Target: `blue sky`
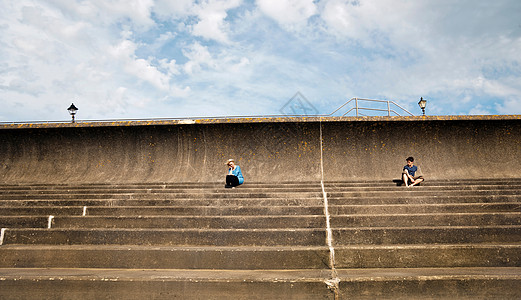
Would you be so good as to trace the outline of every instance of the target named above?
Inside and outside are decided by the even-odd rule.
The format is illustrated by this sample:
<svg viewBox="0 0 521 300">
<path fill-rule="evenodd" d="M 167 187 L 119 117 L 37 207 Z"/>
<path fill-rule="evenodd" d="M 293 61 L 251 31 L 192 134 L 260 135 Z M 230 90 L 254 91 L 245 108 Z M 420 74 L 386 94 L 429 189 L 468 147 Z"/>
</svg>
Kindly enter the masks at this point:
<svg viewBox="0 0 521 300">
<path fill-rule="evenodd" d="M 521 114 L 521 1 L 515 0 L 413 0 L 204 0 L 4 0 L 0 4 L 0 121 L 65 120 L 69 118 L 66 108 L 73 102 L 79 108 L 77 120 L 167 118 L 280 114 L 285 104 L 299 92 L 319 114 L 329 114 L 352 97 L 394 101 L 415 114 L 421 114 L 417 104 L 421 96 L 428 100 L 427 115 Z"/>
</svg>

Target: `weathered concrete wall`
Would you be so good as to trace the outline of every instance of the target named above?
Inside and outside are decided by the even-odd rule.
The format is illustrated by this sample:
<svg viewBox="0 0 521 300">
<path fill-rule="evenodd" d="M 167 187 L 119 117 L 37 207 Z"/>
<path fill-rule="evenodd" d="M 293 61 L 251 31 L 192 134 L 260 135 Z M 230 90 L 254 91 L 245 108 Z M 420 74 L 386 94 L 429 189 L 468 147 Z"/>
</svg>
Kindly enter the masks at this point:
<svg viewBox="0 0 521 300">
<path fill-rule="evenodd" d="M 191 181 L 222 181 L 227 171 L 225 163 L 228 158 L 234 158 L 243 170 L 246 181 L 299 180 L 319 180 L 320 142 L 317 123 L 259 123 L 158 125 L 109 127 L 105 126 L 89 127 L 10 129 L 0 130 L 1 141 L 0 152 L 2 166 L 0 172 L 2 181 L 11 183 L 22 182 L 164 182 Z"/>
<path fill-rule="evenodd" d="M 320 135 L 322 128 L 324 176 L 326 180 L 341 180 L 394 179 L 398 177 L 407 156 L 414 156 L 427 178 L 464 178 L 521 177 L 521 116 L 498 116 L 494 117 L 422 117 L 326 118 L 240 119 L 181 121 L 51 124 L 24 124 L 0 125 L 0 180 L 5 183 L 51 182 L 56 183 L 79 182 L 161 182 L 222 181 L 226 172 L 225 161 L 234 157 L 243 170 L 247 182 L 274 181 L 316 181 L 321 179 L 320 167 L 321 155 Z"/>
<path fill-rule="evenodd" d="M 365 178 L 399 178 L 406 157 L 413 156 L 416 164 L 420 166 L 426 178 L 479 178 L 502 177 L 521 177 L 521 121 L 517 119 L 485 119 L 465 120 L 456 118 L 452 120 L 398 121 L 387 122 L 383 121 L 359 122 L 332 122 L 324 126 L 324 159 L 325 177 L 329 180 L 339 180 Z"/>
</svg>

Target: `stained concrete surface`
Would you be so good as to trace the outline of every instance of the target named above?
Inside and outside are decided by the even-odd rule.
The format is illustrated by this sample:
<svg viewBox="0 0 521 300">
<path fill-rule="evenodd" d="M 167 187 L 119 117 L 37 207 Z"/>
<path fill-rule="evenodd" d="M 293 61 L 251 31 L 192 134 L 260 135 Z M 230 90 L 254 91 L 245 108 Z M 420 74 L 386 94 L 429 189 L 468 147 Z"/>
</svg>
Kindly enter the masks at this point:
<svg viewBox="0 0 521 300">
<path fill-rule="evenodd" d="M 225 161 L 233 157 L 243 170 L 247 182 L 316 181 L 321 179 L 320 161 L 323 157 L 325 181 L 346 180 L 397 179 L 407 156 L 414 156 L 427 179 L 492 178 L 520 177 L 521 116 L 511 116 L 483 116 L 336 118 L 281 118 L 192 120 L 141 122 L 32 124 L 0 124 L 0 180 L 4 183 L 155 182 L 221 182 L 226 172 Z"/>
<path fill-rule="evenodd" d="M 218 273 L 206 270 L 137 270 L 69 269 L 25 270 L 15 269 L 13 273 L 19 279 L 7 281 L 3 285 L 13 292 L 6 294 L 0 293 L 6 299 L 21 299 L 35 296 L 35 291 L 41 291 L 37 296 L 41 299 L 56 299 L 54 297 L 91 299 L 100 297 L 109 298 L 139 299 L 150 296 L 150 290 L 155 290 L 154 299 L 170 299 L 178 297 L 184 299 L 228 299 L 231 292 L 235 299 L 334 299 L 333 294 L 328 291 L 325 281 L 331 276 L 327 270 L 300 270 L 282 271 L 278 270 L 240 271 L 222 271 Z M 349 269 L 339 270 L 341 299 L 464 299 L 519 299 L 521 294 L 518 288 L 519 276 L 516 268 L 470 268 L 451 269 L 442 268 L 438 269 Z M 509 295 L 502 293 L 505 289 L 517 291 Z M 223 288 L 222 281 L 227 281 L 227 286 Z M 9 269 L 4 269 L 5 274 L 9 275 Z M 52 290 L 52 297 L 46 292 Z M 70 280 L 76 276 L 79 280 Z"/>
<path fill-rule="evenodd" d="M 97 229 L 85 228 L 83 221 L 62 228 L 59 221 L 66 216 L 55 215 L 49 229 L 7 228 L 0 251 L 1 277 L 0 299 L 108 298 L 203 299 L 334 299 L 330 286 L 332 277 L 340 282 L 337 290 L 340 299 L 455 299 L 519 299 L 520 234 L 518 219 L 510 217 L 519 211 L 519 178 L 506 180 L 430 180 L 420 187 L 409 189 L 393 186 L 392 181 L 362 182 L 327 182 L 326 187 L 331 202 L 330 210 L 333 227 L 337 277 L 330 269 L 324 228 L 294 230 L 292 218 L 284 218 L 290 224 L 274 231 L 261 225 L 273 216 L 300 216 L 304 221 L 307 214 L 316 217 L 323 215 L 323 207 L 316 206 L 318 183 L 279 184 L 275 187 L 266 183 L 250 183 L 234 190 L 224 189 L 219 183 L 205 184 L 187 183 L 89 184 L 66 185 L 58 184 L 1 185 L 2 212 L 18 208 L 24 214 L 30 213 L 26 204 L 35 205 L 32 215 L 39 215 L 46 205 L 75 205 L 84 204 L 83 216 L 79 205 L 76 219 L 99 218 Z M 142 217 L 142 221 L 174 217 L 175 213 L 191 218 L 242 219 L 261 220 L 254 228 L 236 229 L 234 223 L 224 222 L 219 230 L 195 224 L 182 228 L 147 228 L 154 224 L 145 222 L 138 228 L 129 228 L 124 224 L 115 228 L 102 226 L 103 215 L 109 223 L 115 217 Z M 476 223 L 460 225 L 460 217 L 477 215 Z M 277 201 L 284 196 L 285 206 L 270 206 L 267 202 Z M 365 210 L 365 215 L 349 216 L 353 208 Z M 347 219 L 363 218 L 362 225 Z M 99 200 L 106 200 L 105 206 L 92 207 L 100 204 Z M 399 223 L 394 220 L 397 214 L 401 214 Z M 223 200 L 234 202 L 223 205 Z M 242 209 L 240 217 L 236 208 Z M 172 214 L 178 208 L 184 209 Z"/>
</svg>

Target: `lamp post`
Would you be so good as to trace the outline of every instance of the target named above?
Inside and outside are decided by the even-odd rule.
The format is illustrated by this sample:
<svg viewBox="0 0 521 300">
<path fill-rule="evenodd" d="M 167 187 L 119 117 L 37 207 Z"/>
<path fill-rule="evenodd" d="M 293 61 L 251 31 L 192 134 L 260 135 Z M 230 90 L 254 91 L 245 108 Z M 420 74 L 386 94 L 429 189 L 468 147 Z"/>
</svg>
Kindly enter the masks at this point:
<svg viewBox="0 0 521 300">
<path fill-rule="evenodd" d="M 422 109 L 422 113 L 424 117 L 425 115 L 425 110 L 427 101 L 421 97 L 420 101 L 418 103 L 419 107 Z"/>
<path fill-rule="evenodd" d="M 73 103 L 72 103 L 70 107 L 67 109 L 72 117 L 72 123 L 75 123 L 75 115 L 78 109 L 79 108 L 75 107 Z"/>
</svg>

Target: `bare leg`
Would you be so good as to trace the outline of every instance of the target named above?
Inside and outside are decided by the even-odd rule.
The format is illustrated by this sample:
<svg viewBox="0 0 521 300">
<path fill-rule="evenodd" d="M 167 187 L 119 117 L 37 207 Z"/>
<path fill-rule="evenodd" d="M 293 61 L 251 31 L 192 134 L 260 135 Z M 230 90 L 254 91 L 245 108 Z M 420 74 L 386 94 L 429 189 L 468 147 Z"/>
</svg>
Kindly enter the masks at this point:
<svg viewBox="0 0 521 300">
<path fill-rule="evenodd" d="M 411 185 L 412 186 L 416 185 L 421 182 L 425 180 L 422 178 L 418 178 L 415 180 L 414 181 Z"/>
<path fill-rule="evenodd" d="M 410 176 L 406 173 L 403 173 L 402 175 L 402 179 L 406 187 L 408 187 L 409 177 Z"/>
</svg>

